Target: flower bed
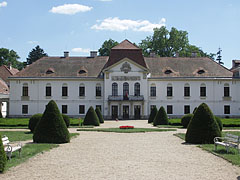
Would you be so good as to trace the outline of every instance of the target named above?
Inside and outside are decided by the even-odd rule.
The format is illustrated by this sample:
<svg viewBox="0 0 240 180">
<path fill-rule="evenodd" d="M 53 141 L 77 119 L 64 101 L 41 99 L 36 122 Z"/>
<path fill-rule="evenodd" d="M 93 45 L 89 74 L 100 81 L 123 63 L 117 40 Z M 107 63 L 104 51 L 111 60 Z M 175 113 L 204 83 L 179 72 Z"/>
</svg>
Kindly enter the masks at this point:
<svg viewBox="0 0 240 180">
<path fill-rule="evenodd" d="M 133 129 L 135 127 L 133 126 L 121 126 L 118 128 L 123 129 Z"/>
</svg>

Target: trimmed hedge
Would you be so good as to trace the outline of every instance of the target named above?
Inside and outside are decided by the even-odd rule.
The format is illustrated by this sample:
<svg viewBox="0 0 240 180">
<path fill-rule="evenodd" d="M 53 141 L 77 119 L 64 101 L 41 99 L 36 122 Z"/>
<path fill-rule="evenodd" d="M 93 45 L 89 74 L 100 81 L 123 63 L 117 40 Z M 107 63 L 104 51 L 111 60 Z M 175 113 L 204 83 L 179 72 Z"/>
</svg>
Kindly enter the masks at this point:
<svg viewBox="0 0 240 180">
<path fill-rule="evenodd" d="M 187 128 L 189 123 L 192 118 L 194 114 L 188 114 L 184 115 L 181 119 L 181 123 L 184 128 Z"/>
<path fill-rule="evenodd" d="M 34 131 L 33 137 L 33 141 L 36 143 L 66 143 L 70 142 L 70 136 L 68 130 L 64 121 L 62 115 L 61 115 L 56 103 L 52 100 L 48 103 L 48 104 L 41 119 L 37 125 Z"/>
<path fill-rule="evenodd" d="M 219 137 L 221 136 L 221 132 L 215 119 L 209 107 L 204 103 L 202 103 L 197 109 L 194 115 L 189 124 L 187 129 L 186 138 L 185 138 L 187 143 L 202 144 L 212 144 L 215 137 Z"/>
<path fill-rule="evenodd" d="M 5 153 L 2 141 L 2 137 L 0 133 L 0 173 L 4 172 L 4 168 L 5 170 L 7 160 L 6 153 Z"/>
<path fill-rule="evenodd" d="M 221 119 L 222 118 L 220 118 L 216 116 L 215 115 L 215 119 L 219 127 L 220 131 L 222 131 L 223 127 L 223 125 Z"/>
<path fill-rule="evenodd" d="M 157 114 L 154 119 L 153 124 L 154 126 L 161 125 L 167 125 L 169 124 L 169 120 L 168 119 L 167 114 L 163 106 L 161 106 L 158 112 L 157 113 Z"/>
<path fill-rule="evenodd" d="M 41 120 L 42 116 L 42 114 L 38 113 L 40 114 L 36 114 L 32 116 L 29 120 L 29 121 L 28 127 L 33 134 L 35 128 L 36 127 L 38 122 Z"/>
<path fill-rule="evenodd" d="M 151 111 L 148 121 L 148 123 L 152 123 L 153 122 L 155 117 L 156 117 L 158 111 L 155 105 Z"/>
<path fill-rule="evenodd" d="M 96 108 L 95 111 L 98 117 L 100 123 L 104 123 L 104 120 L 101 112 L 99 108 Z"/>
<path fill-rule="evenodd" d="M 67 127 L 67 129 L 70 125 L 70 120 L 69 116 L 68 116 L 64 114 L 62 114 L 63 119 Z"/>
<path fill-rule="evenodd" d="M 93 107 L 91 106 L 88 110 L 83 122 L 83 125 L 89 125 L 98 126 L 100 125 L 98 117 Z"/>
</svg>

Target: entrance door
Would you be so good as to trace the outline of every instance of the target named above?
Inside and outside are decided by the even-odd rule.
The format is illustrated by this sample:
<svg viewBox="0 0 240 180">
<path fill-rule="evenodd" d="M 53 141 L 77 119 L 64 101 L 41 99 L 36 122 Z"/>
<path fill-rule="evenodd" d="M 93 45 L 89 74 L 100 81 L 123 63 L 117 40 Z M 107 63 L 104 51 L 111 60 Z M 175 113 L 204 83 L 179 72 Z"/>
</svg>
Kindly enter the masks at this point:
<svg viewBox="0 0 240 180">
<path fill-rule="evenodd" d="M 114 105 L 116 106 L 112 106 L 112 119 L 114 119 L 118 118 L 118 106 Z"/>
<path fill-rule="evenodd" d="M 129 119 L 129 106 L 123 106 L 123 119 Z"/>
<path fill-rule="evenodd" d="M 140 110 L 141 106 L 139 105 L 135 105 L 134 108 L 134 118 L 136 119 L 140 119 Z"/>
</svg>

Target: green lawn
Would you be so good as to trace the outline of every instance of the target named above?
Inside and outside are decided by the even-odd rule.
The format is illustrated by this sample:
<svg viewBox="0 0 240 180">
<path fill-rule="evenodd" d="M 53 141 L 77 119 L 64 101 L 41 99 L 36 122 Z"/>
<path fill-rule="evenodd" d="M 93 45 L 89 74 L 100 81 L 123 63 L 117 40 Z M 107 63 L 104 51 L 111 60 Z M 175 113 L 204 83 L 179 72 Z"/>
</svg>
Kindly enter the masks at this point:
<svg viewBox="0 0 240 180">
<path fill-rule="evenodd" d="M 214 150 L 214 144 L 203 144 L 198 146 L 199 147 L 207 151 L 224 159 L 232 163 L 232 164 L 240 166 L 240 155 L 237 150 L 238 149 L 230 148 L 229 154 L 228 152 L 227 154 L 226 148 L 222 146 L 218 146 L 217 149 L 217 151 Z M 238 131 L 225 131 L 227 132 L 223 132 L 222 135 L 223 136 L 227 133 L 228 133 L 240 136 L 240 132 Z M 183 133 L 177 133 L 176 136 L 181 138 L 181 139 L 185 140 L 185 134 Z"/>
<path fill-rule="evenodd" d="M 1 136 L 5 135 L 9 138 L 10 142 L 18 141 L 22 141 L 31 140 L 33 138 L 33 134 L 28 132 L 18 131 L 0 131 Z"/>
<path fill-rule="evenodd" d="M 80 128 L 82 129 L 77 129 L 77 131 L 90 131 L 105 132 L 109 132 L 124 133 L 138 133 L 153 132 L 157 132 L 172 131 L 176 131 L 176 129 L 165 129 L 149 128 L 138 128 L 128 129 L 112 128 L 102 128 L 90 129 L 86 129 Z"/>
</svg>

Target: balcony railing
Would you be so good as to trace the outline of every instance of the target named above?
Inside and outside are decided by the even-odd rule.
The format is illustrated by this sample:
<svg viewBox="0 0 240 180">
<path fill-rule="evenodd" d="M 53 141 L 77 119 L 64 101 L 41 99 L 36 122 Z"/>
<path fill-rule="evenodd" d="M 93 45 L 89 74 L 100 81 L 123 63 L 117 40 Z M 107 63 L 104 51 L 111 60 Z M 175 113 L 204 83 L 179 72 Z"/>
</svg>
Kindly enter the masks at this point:
<svg viewBox="0 0 240 180">
<path fill-rule="evenodd" d="M 137 96 L 130 95 L 126 96 L 121 95 L 117 96 L 115 96 L 109 95 L 108 98 L 109 101 L 143 101 L 144 100 L 144 96 L 143 95 Z"/>
</svg>

